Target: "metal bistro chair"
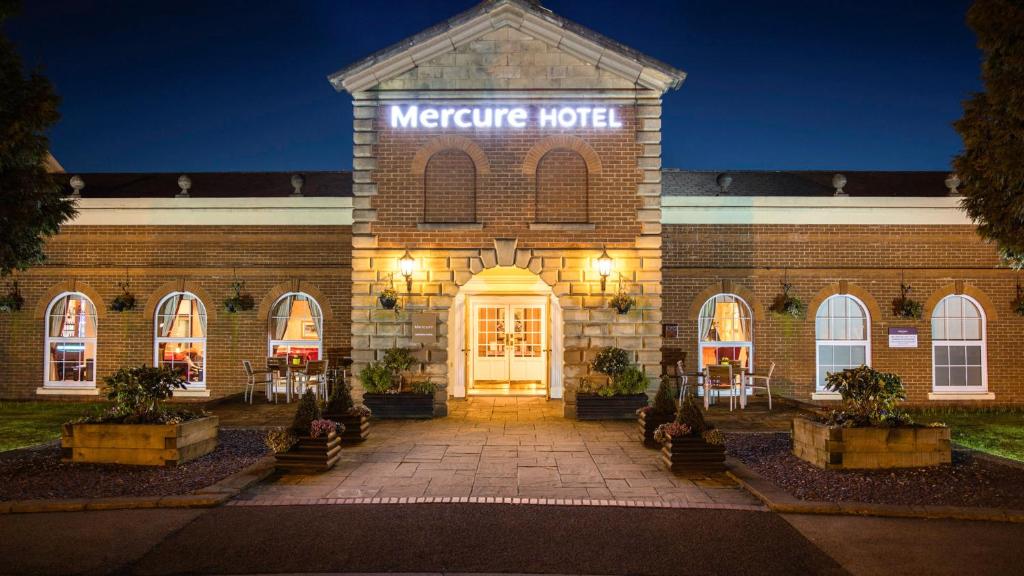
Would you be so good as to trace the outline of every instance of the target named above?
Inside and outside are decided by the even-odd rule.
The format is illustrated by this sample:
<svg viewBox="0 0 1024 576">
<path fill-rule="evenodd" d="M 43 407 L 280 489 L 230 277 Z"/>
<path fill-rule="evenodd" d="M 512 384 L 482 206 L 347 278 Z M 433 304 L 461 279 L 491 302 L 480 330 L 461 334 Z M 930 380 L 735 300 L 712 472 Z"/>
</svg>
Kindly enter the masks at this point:
<svg viewBox="0 0 1024 576">
<path fill-rule="evenodd" d="M 249 360 L 242 360 L 243 366 L 247 379 L 246 387 L 243 396 L 243 401 L 247 401 L 252 405 L 258 377 L 261 380 L 258 382 L 264 384 L 266 396 L 269 402 L 272 393 L 273 381 L 273 371 L 268 369 L 258 372 L 254 371 Z"/>
<path fill-rule="evenodd" d="M 710 405 L 711 391 L 729 390 L 730 411 L 734 410 L 734 405 L 736 400 L 735 387 L 735 381 L 732 364 L 726 364 L 724 365 L 709 365 L 705 367 L 704 386 L 704 400 L 705 410 L 709 409 Z"/>
<path fill-rule="evenodd" d="M 307 389 L 314 388 L 317 396 L 325 400 L 329 397 L 329 393 L 327 383 L 327 372 L 328 362 L 325 360 L 316 361 L 312 360 L 306 363 L 305 367 L 294 372 L 297 377 L 301 379 L 300 390 L 303 395 Z"/>
<path fill-rule="evenodd" d="M 685 399 L 690 388 L 695 386 L 697 383 L 690 384 L 688 376 L 684 370 L 684 360 L 677 360 L 675 366 L 679 392 L 678 397 L 680 402 Z"/>
<path fill-rule="evenodd" d="M 775 362 L 771 362 L 770 367 L 767 373 L 755 371 L 752 375 L 748 376 L 749 384 L 751 390 L 762 389 L 766 390 L 768 397 L 768 406 L 770 411 L 772 408 L 772 398 L 771 394 L 770 383 L 774 370 L 776 366 Z M 757 385 L 757 380 L 764 380 L 764 385 Z"/>
<path fill-rule="evenodd" d="M 268 357 L 266 360 L 267 370 L 270 374 L 272 381 L 270 387 L 274 402 L 277 403 L 277 397 L 279 388 L 284 391 L 286 402 L 291 402 L 291 385 L 289 380 L 288 369 L 285 358 L 279 357 Z"/>
</svg>

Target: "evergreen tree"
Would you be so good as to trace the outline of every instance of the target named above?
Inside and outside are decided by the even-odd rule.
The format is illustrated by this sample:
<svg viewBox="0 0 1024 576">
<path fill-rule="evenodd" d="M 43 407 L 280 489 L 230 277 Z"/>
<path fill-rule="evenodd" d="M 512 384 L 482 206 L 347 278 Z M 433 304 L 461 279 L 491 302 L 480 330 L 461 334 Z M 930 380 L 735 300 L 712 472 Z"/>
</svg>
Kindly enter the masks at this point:
<svg viewBox="0 0 1024 576">
<path fill-rule="evenodd" d="M 964 103 L 964 116 L 954 124 L 963 139 L 964 150 L 953 162 L 962 186 L 963 206 L 975 222 L 982 237 L 996 243 L 1008 264 L 1017 269 L 1024 267 L 1024 148 L 1024 27 L 1024 0 L 976 0 L 967 13 L 967 22 L 977 35 L 984 58 L 981 71 L 985 91 L 977 93 Z"/>
</svg>

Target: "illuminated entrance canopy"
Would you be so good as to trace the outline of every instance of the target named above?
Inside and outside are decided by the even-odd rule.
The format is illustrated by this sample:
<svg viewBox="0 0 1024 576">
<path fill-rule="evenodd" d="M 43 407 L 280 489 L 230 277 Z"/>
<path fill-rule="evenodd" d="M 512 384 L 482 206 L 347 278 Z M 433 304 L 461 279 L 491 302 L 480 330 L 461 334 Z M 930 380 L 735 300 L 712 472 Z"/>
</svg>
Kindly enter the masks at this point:
<svg viewBox="0 0 1024 576">
<path fill-rule="evenodd" d="M 472 129 L 495 128 L 525 128 L 531 124 L 542 128 L 595 128 L 600 129 L 621 128 L 623 125 L 615 107 L 580 106 L 538 107 L 533 115 L 528 107 L 421 107 L 417 105 L 391 105 L 389 111 L 389 120 L 391 128 L 443 128 Z"/>
</svg>

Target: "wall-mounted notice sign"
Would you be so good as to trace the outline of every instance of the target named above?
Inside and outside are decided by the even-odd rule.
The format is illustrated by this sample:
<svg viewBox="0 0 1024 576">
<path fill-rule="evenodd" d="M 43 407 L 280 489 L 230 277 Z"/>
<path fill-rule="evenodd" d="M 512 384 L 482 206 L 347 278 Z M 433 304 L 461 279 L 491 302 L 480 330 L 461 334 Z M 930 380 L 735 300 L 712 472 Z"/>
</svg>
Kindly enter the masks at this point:
<svg viewBox="0 0 1024 576">
<path fill-rule="evenodd" d="M 560 106 L 531 108 L 519 106 L 500 107 L 475 106 L 457 107 L 421 107 L 417 105 L 391 105 L 387 117 L 392 128 L 446 128 L 469 129 L 506 128 L 524 128 L 534 126 L 544 129 L 575 128 L 614 129 L 623 127 L 617 108 L 597 106 Z"/>
<path fill-rule="evenodd" d="M 437 333 L 438 315 L 434 313 L 413 313 L 411 318 L 412 324 L 412 333 L 411 338 L 413 342 L 431 344 L 437 342 Z"/>
<path fill-rule="evenodd" d="M 890 327 L 888 330 L 889 348 L 918 348 L 918 335 L 917 328 L 909 327 Z"/>
</svg>

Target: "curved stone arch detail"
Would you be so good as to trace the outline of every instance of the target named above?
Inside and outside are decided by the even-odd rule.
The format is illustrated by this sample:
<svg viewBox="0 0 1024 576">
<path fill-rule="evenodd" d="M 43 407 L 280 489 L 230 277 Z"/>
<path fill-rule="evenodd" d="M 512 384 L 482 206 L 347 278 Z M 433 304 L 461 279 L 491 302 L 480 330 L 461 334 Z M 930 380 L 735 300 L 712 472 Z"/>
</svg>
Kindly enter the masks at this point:
<svg viewBox="0 0 1024 576">
<path fill-rule="evenodd" d="M 435 154 L 447 150 L 460 150 L 469 156 L 476 169 L 477 176 L 490 174 L 490 166 L 485 152 L 477 143 L 466 137 L 451 135 L 443 135 L 429 141 L 416 152 L 411 164 L 411 172 L 415 175 L 421 176 L 425 175 L 428 162 Z"/>
<path fill-rule="evenodd" d="M 524 159 L 522 170 L 523 174 L 530 177 L 535 177 L 539 163 L 548 152 L 560 149 L 574 151 L 582 157 L 587 167 L 588 174 L 600 174 L 602 170 L 602 163 L 598 154 L 585 140 L 576 136 L 568 135 L 553 135 L 544 138 L 535 143 L 527 153 Z"/>
<path fill-rule="evenodd" d="M 853 296 L 859 300 L 866 308 L 872 323 L 880 322 L 883 317 L 881 308 L 874 297 L 866 290 L 856 285 L 843 282 L 832 283 L 823 288 L 809 301 L 807 309 L 807 318 L 814 318 L 820 305 L 831 296 L 838 295 L 848 295 Z"/>
<path fill-rule="evenodd" d="M 190 280 L 177 280 L 164 283 L 153 290 L 148 297 L 143 312 L 145 318 L 154 318 L 156 307 L 168 294 L 176 292 L 188 292 L 194 294 L 202 303 L 205 309 L 208 322 L 216 321 L 220 307 L 215 299 L 201 286 L 197 282 Z"/>
<path fill-rule="evenodd" d="M 270 308 L 284 295 L 291 292 L 301 292 L 312 296 L 320 306 L 323 321 L 333 321 L 333 310 L 327 303 L 327 297 L 317 286 L 307 281 L 292 280 L 277 284 L 270 289 L 261 300 L 257 308 L 258 317 L 262 319 L 269 319 Z"/>
<path fill-rule="evenodd" d="M 723 280 L 710 285 L 697 295 L 691 303 L 688 315 L 689 320 L 698 321 L 701 307 L 712 297 L 719 294 L 733 294 L 743 299 L 751 309 L 754 320 L 759 322 L 765 320 L 765 310 L 752 290 L 729 280 Z"/>
<path fill-rule="evenodd" d="M 971 297 L 981 306 L 985 315 L 986 324 L 998 320 L 999 312 L 991 298 L 983 291 L 975 286 L 961 281 L 957 281 L 942 286 L 934 291 L 924 303 L 923 320 L 930 320 L 932 313 L 939 302 L 946 297 L 952 295 L 963 295 Z"/>
<path fill-rule="evenodd" d="M 55 298 L 59 295 L 66 292 L 77 292 L 86 295 L 92 302 L 96 309 L 97 319 L 100 320 L 106 318 L 107 306 L 105 301 L 100 294 L 89 284 L 77 279 L 63 281 L 50 287 L 42 296 L 35 306 L 33 317 L 36 320 L 44 320 L 47 309 Z"/>
</svg>

